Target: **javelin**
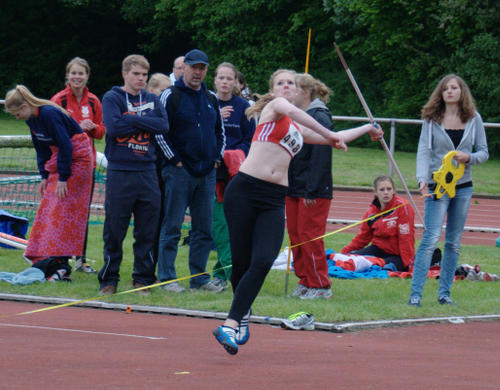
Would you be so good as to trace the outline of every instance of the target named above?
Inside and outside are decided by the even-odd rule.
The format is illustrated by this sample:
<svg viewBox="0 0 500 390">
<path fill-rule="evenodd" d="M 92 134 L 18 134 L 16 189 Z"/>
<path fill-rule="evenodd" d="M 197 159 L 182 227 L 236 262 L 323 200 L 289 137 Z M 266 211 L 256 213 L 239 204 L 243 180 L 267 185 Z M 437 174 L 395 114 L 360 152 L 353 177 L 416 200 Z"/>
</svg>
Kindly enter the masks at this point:
<svg viewBox="0 0 500 390">
<path fill-rule="evenodd" d="M 334 46 L 336 50 L 344 68 L 351 82 L 371 124 L 376 125 L 372 114 L 357 84 L 341 53 L 339 48 L 335 42 Z M 396 172 L 405 190 L 409 197 L 410 202 L 425 228 L 425 222 L 417 207 L 402 175 L 383 137 L 380 140 L 384 150 Z"/>
<path fill-rule="evenodd" d="M 306 55 L 305 71 L 304 73 L 308 74 L 309 62 L 310 47 L 311 37 L 311 30 L 309 27 L 308 38 L 307 48 Z"/>
</svg>

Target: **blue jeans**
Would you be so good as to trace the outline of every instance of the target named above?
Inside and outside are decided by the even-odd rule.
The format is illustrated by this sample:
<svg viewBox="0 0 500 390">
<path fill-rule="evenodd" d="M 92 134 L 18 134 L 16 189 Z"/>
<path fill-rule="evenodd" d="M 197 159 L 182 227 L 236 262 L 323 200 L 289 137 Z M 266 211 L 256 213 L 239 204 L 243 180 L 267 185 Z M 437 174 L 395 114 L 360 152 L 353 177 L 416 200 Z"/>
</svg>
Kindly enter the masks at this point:
<svg viewBox="0 0 500 390">
<path fill-rule="evenodd" d="M 427 275 L 430 265 L 433 252 L 436 247 L 439 240 L 446 215 L 447 219 L 445 235 L 445 242 L 443 256 L 441 262 L 441 268 L 439 280 L 438 297 L 450 297 L 450 290 L 453 282 L 460 251 L 460 243 L 470 205 L 473 187 L 457 188 L 455 197 L 451 199 L 445 194 L 438 200 L 434 200 L 432 196 L 425 199 L 425 230 L 423 234 L 422 240 L 415 257 L 412 281 L 411 286 L 411 297 L 417 297 L 421 298 L 424 285 L 426 281 Z"/>
<path fill-rule="evenodd" d="M 213 201 L 215 190 L 215 169 L 205 176 L 197 177 L 190 175 L 184 168 L 171 165 L 167 165 L 162 168 L 162 177 L 165 184 L 164 217 L 161 226 L 159 243 L 158 264 L 158 276 L 160 281 L 166 281 L 176 279 L 175 262 L 179 242 L 181 234 L 181 229 L 187 207 L 190 209 L 191 223 L 189 258 L 189 267 L 191 275 L 205 272 L 209 254 L 212 246 L 211 232 Z M 207 283 L 210 277 L 207 273 L 190 279 L 190 287 L 196 288 Z"/>
</svg>

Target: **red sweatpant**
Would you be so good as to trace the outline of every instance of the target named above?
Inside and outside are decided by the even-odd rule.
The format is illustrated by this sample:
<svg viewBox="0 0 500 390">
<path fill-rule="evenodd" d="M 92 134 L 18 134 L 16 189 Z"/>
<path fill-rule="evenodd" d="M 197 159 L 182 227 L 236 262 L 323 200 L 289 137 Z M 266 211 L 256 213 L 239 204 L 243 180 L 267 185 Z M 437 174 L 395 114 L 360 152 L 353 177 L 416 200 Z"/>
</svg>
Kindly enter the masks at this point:
<svg viewBox="0 0 500 390">
<path fill-rule="evenodd" d="M 291 245 L 298 244 L 316 238 L 325 234 L 326 226 L 326 221 L 328 216 L 331 200 L 324 198 L 317 198 L 315 204 L 307 207 L 304 204 L 304 198 L 298 198 L 286 197 L 286 223 Z M 323 239 L 319 239 L 292 249 L 293 257 L 293 262 L 296 276 L 300 279 L 299 283 L 308 288 L 330 288 L 331 282 L 328 276 L 328 268 Z"/>
</svg>

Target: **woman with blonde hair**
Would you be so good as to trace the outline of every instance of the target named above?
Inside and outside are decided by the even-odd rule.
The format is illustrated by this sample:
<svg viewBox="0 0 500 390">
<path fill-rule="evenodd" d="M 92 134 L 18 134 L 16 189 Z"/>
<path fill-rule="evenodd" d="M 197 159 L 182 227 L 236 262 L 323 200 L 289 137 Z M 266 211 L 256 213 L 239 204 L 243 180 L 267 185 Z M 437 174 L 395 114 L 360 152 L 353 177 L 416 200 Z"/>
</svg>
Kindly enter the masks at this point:
<svg viewBox="0 0 500 390">
<path fill-rule="evenodd" d="M 224 194 L 224 210 L 228 224 L 233 265 L 231 279 L 234 296 L 228 316 L 223 325 L 216 328 L 213 333 L 219 343 L 231 354 L 238 353 L 238 346 L 247 343 L 249 336 L 249 320 L 251 313 L 251 307 L 261 288 L 274 260 L 279 252 L 283 239 L 285 223 L 285 213 L 284 208 L 288 182 L 288 168 L 291 160 L 301 149 L 303 142 L 323 144 L 346 150 L 346 143 L 368 132 L 377 140 L 382 136 L 382 131 L 370 125 L 336 133 L 330 131 L 303 111 L 292 104 L 296 96 L 295 71 L 280 69 L 273 73 L 269 81 L 270 91 L 246 111 L 247 117 L 259 116 L 259 122 L 252 140 L 249 152 L 238 173 L 229 183 Z"/>
<path fill-rule="evenodd" d="M 155 94 L 159 97 L 163 91 L 171 86 L 172 84 L 171 78 L 162 73 L 153 73 L 150 77 L 146 87 L 147 91 Z"/>
<path fill-rule="evenodd" d="M 308 243 L 292 248 L 295 274 L 299 279 L 298 285 L 292 293 L 292 297 L 298 297 L 302 299 L 313 299 L 330 298 L 332 294 L 323 239 L 311 240 L 324 235 L 333 192 L 332 173 L 332 149 L 327 145 L 319 145 L 304 143 L 303 148 L 292 160 L 288 172 L 288 179 L 289 183 L 286 201 L 286 224 L 291 246 L 305 242 Z M 332 92 L 324 83 L 309 74 L 296 74 L 295 79 L 297 91 L 294 104 L 303 110 L 326 128 L 333 132 L 332 114 L 326 105 Z"/>
<path fill-rule="evenodd" d="M 454 164 L 465 164 L 464 175 L 457 181 L 454 198 L 445 193 L 439 198 L 428 195 L 425 200 L 425 228 L 421 242 L 415 257 L 409 305 L 420 307 L 422 293 L 434 250 L 439 240 L 446 217 L 445 243 L 441 264 L 438 292 L 438 304 L 454 304 L 450 294 L 459 257 L 461 238 L 469 208 L 473 189 L 472 185 L 471 166 L 486 161 L 489 156 L 484 126 L 480 115 L 476 110 L 473 98 L 465 81 L 455 74 L 449 74 L 441 79 L 422 110 L 423 123 L 417 151 L 417 179 L 421 195 L 432 194 L 437 184 L 433 179 L 433 172 L 438 171 L 446 154 L 451 151 L 455 151 Z"/>
<path fill-rule="evenodd" d="M 77 122 L 89 138 L 93 152 L 95 161 L 96 157 L 96 150 L 94 144 L 94 139 L 103 139 L 105 132 L 105 127 L 103 123 L 102 106 L 100 101 L 97 96 L 90 92 L 87 85 L 90 74 L 90 67 L 88 63 L 84 58 L 76 57 L 69 61 L 66 67 L 66 88 L 54 95 L 51 100 L 65 109 Z M 89 273 L 97 272 L 86 262 L 86 253 L 88 230 L 88 223 L 87 225 L 84 241 L 84 247 L 82 256 L 77 257 L 74 266 L 74 270 Z M 94 168 L 90 199 L 91 203 L 95 183 L 94 180 L 96 162 L 94 161 Z"/>
<path fill-rule="evenodd" d="M 41 260 L 51 259 L 51 269 L 57 270 L 50 278 L 57 280 L 69 280 L 71 269 L 68 264 L 68 259 L 73 255 L 82 256 L 92 180 L 92 171 L 94 159 L 88 138 L 76 121 L 71 117 L 67 111 L 51 101 L 37 98 L 24 85 L 18 85 L 7 93 L 5 99 L 6 110 L 18 119 L 25 120 L 30 130 L 37 157 L 38 168 L 41 176 L 40 191 L 42 199 L 33 223 L 25 255 L 34 265 Z"/>
</svg>

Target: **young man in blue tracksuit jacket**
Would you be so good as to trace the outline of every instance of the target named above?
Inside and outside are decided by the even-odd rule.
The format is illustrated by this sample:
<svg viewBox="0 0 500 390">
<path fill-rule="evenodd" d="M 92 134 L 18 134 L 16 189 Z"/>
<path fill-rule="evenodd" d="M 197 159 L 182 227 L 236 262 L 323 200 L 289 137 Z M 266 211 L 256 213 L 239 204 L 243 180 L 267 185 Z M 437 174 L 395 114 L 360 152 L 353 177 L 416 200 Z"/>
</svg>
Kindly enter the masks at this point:
<svg viewBox="0 0 500 390">
<path fill-rule="evenodd" d="M 191 224 L 189 263 L 191 275 L 205 272 L 208 258 L 212 246 L 211 231 L 212 213 L 215 190 L 215 168 L 221 162 L 225 145 L 225 134 L 219 108 L 215 96 L 208 91 L 203 81 L 208 69 L 208 58 L 204 52 L 195 49 L 186 54 L 184 60 L 185 65 L 184 74 L 175 84 L 173 88 L 164 91 L 160 98 L 162 104 L 166 106 L 170 127 L 167 143 L 158 142 L 164 154 L 162 177 L 165 184 L 164 213 L 160 234 L 158 256 L 158 276 L 160 281 L 176 280 L 175 262 L 182 224 L 187 206 L 190 210 Z M 190 288 L 216 292 L 223 290 L 211 282 L 208 273 L 190 279 Z M 165 290 L 173 292 L 182 292 L 185 288 L 174 282 L 163 286 Z"/>
<path fill-rule="evenodd" d="M 156 156 L 156 145 L 155 136 L 161 138 L 168 130 L 168 121 L 166 113 L 157 96 L 144 90 L 150 65 L 142 55 L 132 55 L 125 58 L 122 64 L 123 87 L 114 87 L 103 96 L 103 120 L 107 130 L 105 153 L 108 161 L 105 200 L 105 218 L 103 234 L 104 242 L 104 265 L 98 275 L 101 295 L 115 294 L 119 278 L 119 270 L 122 259 L 122 244 L 127 232 L 131 216 L 134 215 L 134 269 L 132 277 L 134 287 L 142 287 L 154 283 L 156 261 L 153 256 L 154 239 L 160 211 L 160 194 L 155 164 Z M 143 294 L 149 294 L 149 290 L 139 290 Z"/>
</svg>

